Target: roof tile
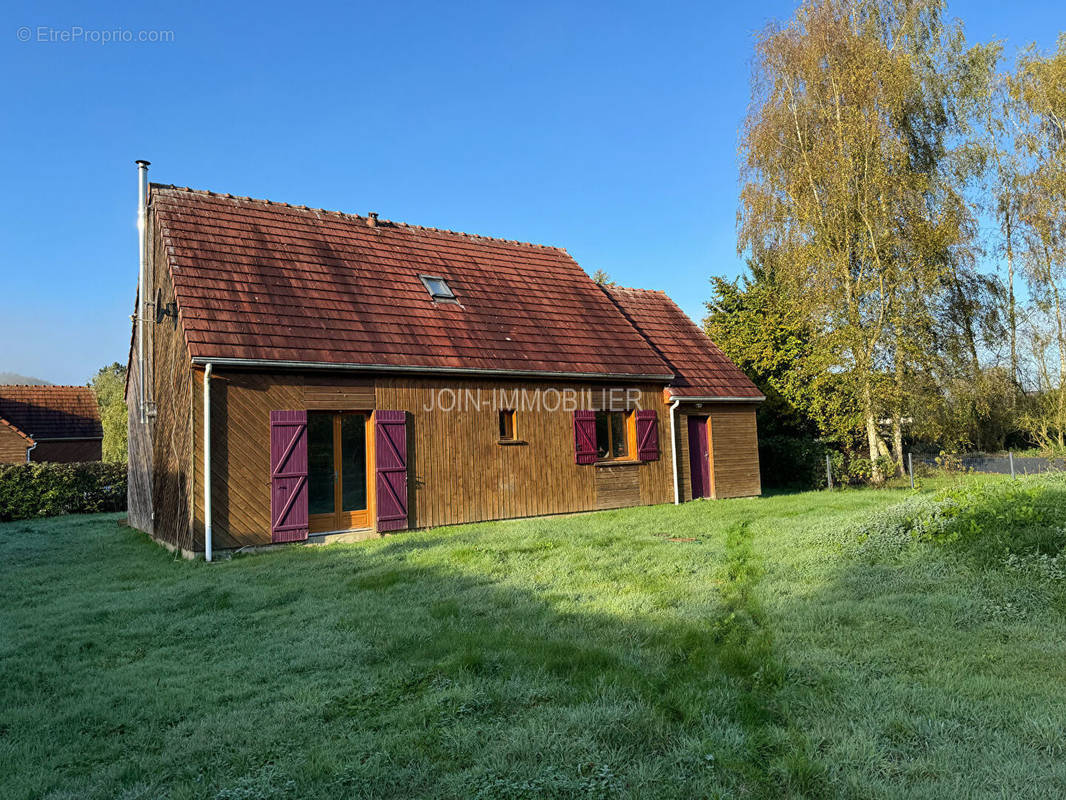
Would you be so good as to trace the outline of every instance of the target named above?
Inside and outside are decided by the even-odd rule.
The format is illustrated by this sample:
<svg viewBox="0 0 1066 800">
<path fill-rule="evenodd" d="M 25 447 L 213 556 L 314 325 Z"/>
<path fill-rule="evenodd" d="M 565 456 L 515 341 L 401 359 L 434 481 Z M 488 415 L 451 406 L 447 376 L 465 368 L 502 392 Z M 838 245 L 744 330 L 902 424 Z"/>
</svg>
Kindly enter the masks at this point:
<svg viewBox="0 0 1066 800">
<path fill-rule="evenodd" d="M 407 367 L 597 374 L 670 376 L 671 368 L 563 249 L 378 220 L 374 227 L 358 216 L 152 184 L 152 210 L 162 230 L 188 347 L 192 358 L 240 358 Z M 447 279 L 462 305 L 432 302 L 418 276 L 425 272 Z"/>
<path fill-rule="evenodd" d="M 90 388 L 83 386 L 54 386 L 0 385 L 0 418 L 6 420 L 30 437 L 38 441 L 57 438 L 102 438 L 102 428 L 95 396 Z"/>
<path fill-rule="evenodd" d="M 671 367 L 676 376 L 667 389 L 674 397 L 701 397 L 763 399 L 762 393 L 755 385 L 668 296 L 661 292 L 617 287 L 611 287 L 606 290 L 621 309 Z"/>
</svg>

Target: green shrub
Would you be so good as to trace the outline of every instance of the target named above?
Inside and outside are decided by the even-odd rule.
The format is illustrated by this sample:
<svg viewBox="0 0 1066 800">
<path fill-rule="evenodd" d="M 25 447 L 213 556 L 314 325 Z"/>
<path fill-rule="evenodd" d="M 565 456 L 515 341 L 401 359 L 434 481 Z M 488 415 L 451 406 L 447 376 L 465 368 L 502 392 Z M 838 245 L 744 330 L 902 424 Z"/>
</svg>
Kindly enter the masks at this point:
<svg viewBox="0 0 1066 800">
<path fill-rule="evenodd" d="M 84 462 L 76 463 L 0 464 L 0 522 L 22 519 L 80 513 L 108 512 L 125 510 L 127 501 L 127 469 L 124 463 Z"/>
<path fill-rule="evenodd" d="M 825 459 L 827 448 L 823 443 L 815 439 L 784 436 L 768 436 L 759 439 L 760 470 L 763 486 L 778 488 L 803 489 L 823 488 L 826 484 Z"/>
<path fill-rule="evenodd" d="M 856 535 L 864 550 L 877 554 L 898 551 L 911 542 L 926 542 L 943 545 L 953 544 L 987 566 L 1002 565 L 1006 556 L 1017 556 L 1014 566 L 1040 563 L 1052 572 L 1059 567 L 1058 557 L 1066 551 L 1066 478 L 1060 473 L 1011 481 L 969 482 L 928 495 L 916 495 L 860 523 L 849 535 Z"/>
</svg>

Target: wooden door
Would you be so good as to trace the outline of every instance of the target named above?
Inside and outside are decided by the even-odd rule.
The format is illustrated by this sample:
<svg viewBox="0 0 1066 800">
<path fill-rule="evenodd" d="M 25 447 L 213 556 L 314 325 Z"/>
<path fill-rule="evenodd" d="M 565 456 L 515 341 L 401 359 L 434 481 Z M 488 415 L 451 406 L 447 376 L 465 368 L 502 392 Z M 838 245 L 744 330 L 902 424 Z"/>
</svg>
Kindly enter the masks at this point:
<svg viewBox="0 0 1066 800">
<path fill-rule="evenodd" d="M 308 443 L 309 524 L 311 532 L 343 531 L 368 527 L 368 500 L 367 415 L 360 413 L 312 413 L 308 413 Z"/>
<path fill-rule="evenodd" d="M 707 417 L 688 416 L 688 434 L 690 461 L 690 470 L 692 493 L 693 498 L 711 497 L 710 474 L 710 465 Z"/>
</svg>

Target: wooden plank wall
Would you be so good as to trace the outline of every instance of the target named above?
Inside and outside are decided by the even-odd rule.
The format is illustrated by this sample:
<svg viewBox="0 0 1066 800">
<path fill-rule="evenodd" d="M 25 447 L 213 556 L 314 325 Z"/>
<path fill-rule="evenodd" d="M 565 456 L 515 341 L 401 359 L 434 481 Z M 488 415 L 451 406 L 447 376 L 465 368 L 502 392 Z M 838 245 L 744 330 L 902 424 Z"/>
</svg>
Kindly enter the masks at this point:
<svg viewBox="0 0 1066 800">
<path fill-rule="evenodd" d="M 371 379 L 334 374 L 267 374 L 216 369 L 212 378 L 212 413 L 213 537 L 217 549 L 269 543 L 269 411 L 286 409 L 370 411 L 374 408 L 409 412 L 409 486 L 413 527 L 592 510 L 598 508 L 598 485 L 604 485 L 608 506 L 672 502 L 668 420 L 659 387 L 641 387 L 638 406 L 658 410 L 662 454 L 658 461 L 627 467 L 576 466 L 573 459 L 572 415 L 565 410 L 518 408 L 517 437 L 527 444 L 498 444 L 497 411 L 489 405 L 494 391 L 536 390 L 594 388 L 588 385 L 571 385 L 403 378 L 394 377 Z M 202 450 L 202 371 L 195 371 L 193 389 L 194 549 L 203 549 Z M 487 405 L 443 412 L 433 404 L 440 389 L 459 393 L 481 391 Z M 596 386 L 592 406 L 604 399 Z M 614 478 L 618 470 L 627 477 Z"/>
<path fill-rule="evenodd" d="M 30 453 L 31 461 L 36 462 L 70 463 L 102 460 L 102 439 L 78 439 L 74 440 L 53 441 L 45 440 L 38 441 L 37 446 Z"/>
<path fill-rule="evenodd" d="M 715 404 L 710 410 L 710 422 L 714 496 L 720 498 L 753 496 L 761 494 L 761 487 L 756 420 L 756 405 L 750 404 Z"/>
<path fill-rule="evenodd" d="M 679 406 L 676 417 L 676 425 L 675 434 L 678 440 L 677 444 L 679 456 L 678 471 L 679 495 L 680 500 L 684 502 L 692 499 L 691 480 L 690 453 L 688 435 L 688 414 L 684 413 Z"/>
<path fill-rule="evenodd" d="M 270 410 L 305 410 L 370 411 L 374 406 L 374 388 L 371 379 L 339 375 L 265 374 L 215 369 L 211 381 L 212 428 L 212 506 L 213 546 L 221 549 L 270 543 L 269 414 Z M 202 407 L 203 373 L 198 369 L 195 373 L 192 432 L 195 473 L 193 498 L 194 508 L 193 545 L 196 550 L 203 550 L 203 422 Z"/>
<path fill-rule="evenodd" d="M 156 403 L 157 414 L 152 424 L 153 475 L 152 496 L 155 511 L 154 536 L 183 549 L 193 550 L 191 523 L 192 459 L 191 419 L 193 399 L 192 371 L 183 334 L 176 320 L 168 316 L 157 323 L 154 319 L 149 322 L 153 388 L 152 397 Z M 153 256 L 153 285 L 164 306 L 174 300 L 172 279 L 165 257 L 165 247 L 157 231 L 150 251 Z"/>
<path fill-rule="evenodd" d="M 682 501 L 693 500 L 691 486 L 691 470 L 689 458 L 688 416 L 705 416 L 709 418 L 709 447 L 711 458 L 711 473 L 712 497 L 720 499 L 761 495 L 761 481 L 759 469 L 756 421 L 756 405 L 748 403 L 732 404 L 708 404 L 699 409 L 683 406 L 679 407 L 676 431 L 680 458 L 679 468 L 679 486 Z"/>
<path fill-rule="evenodd" d="M 0 424 L 0 463 L 26 463 L 27 450 L 29 443 L 25 438 L 6 425 Z"/>
<path fill-rule="evenodd" d="M 641 485 L 640 477 L 642 472 L 648 472 L 639 465 L 596 466 L 596 509 L 608 509 L 641 505 Z"/>
<path fill-rule="evenodd" d="M 130 526 L 153 536 L 153 500 L 152 496 L 153 476 L 153 457 L 150 425 L 140 423 L 140 375 L 135 342 L 130 360 L 126 399 L 128 410 L 128 482 L 127 521 Z M 145 359 L 150 362 L 150 352 Z"/>
<path fill-rule="evenodd" d="M 497 412 L 491 408 L 440 411 L 436 395 L 443 389 L 465 398 L 470 394 L 491 398 L 494 392 L 522 392 L 531 400 L 538 389 L 576 390 L 582 408 L 611 405 L 612 397 L 591 384 L 561 384 L 398 378 L 377 379 L 377 408 L 409 411 L 412 416 L 412 458 L 410 470 L 414 527 L 425 527 L 487 520 L 586 511 L 598 508 L 597 493 L 602 466 L 574 464 L 572 414 L 563 410 L 518 408 L 516 437 L 527 444 L 499 445 Z M 631 467 L 639 489 L 633 489 L 631 478 L 620 481 L 609 472 L 602 481 L 607 491 L 613 495 L 612 501 L 629 505 L 661 503 L 672 501 L 672 473 L 670 465 L 668 421 L 659 386 L 640 386 L 638 407 L 656 409 L 663 452 L 659 460 Z M 621 408 L 625 398 L 614 397 L 614 406 Z M 591 399 L 580 392 L 593 389 Z"/>
</svg>

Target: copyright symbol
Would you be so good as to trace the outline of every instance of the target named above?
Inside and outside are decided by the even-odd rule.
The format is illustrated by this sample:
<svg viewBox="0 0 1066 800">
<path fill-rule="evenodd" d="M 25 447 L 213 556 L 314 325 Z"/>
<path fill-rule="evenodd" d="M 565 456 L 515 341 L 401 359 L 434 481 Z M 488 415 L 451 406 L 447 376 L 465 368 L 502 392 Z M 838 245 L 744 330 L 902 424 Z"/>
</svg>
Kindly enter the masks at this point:
<svg viewBox="0 0 1066 800">
<path fill-rule="evenodd" d="M 23 26 L 17 29 L 17 39 L 22 42 L 28 42 L 31 37 L 31 31 L 29 27 Z"/>
</svg>

